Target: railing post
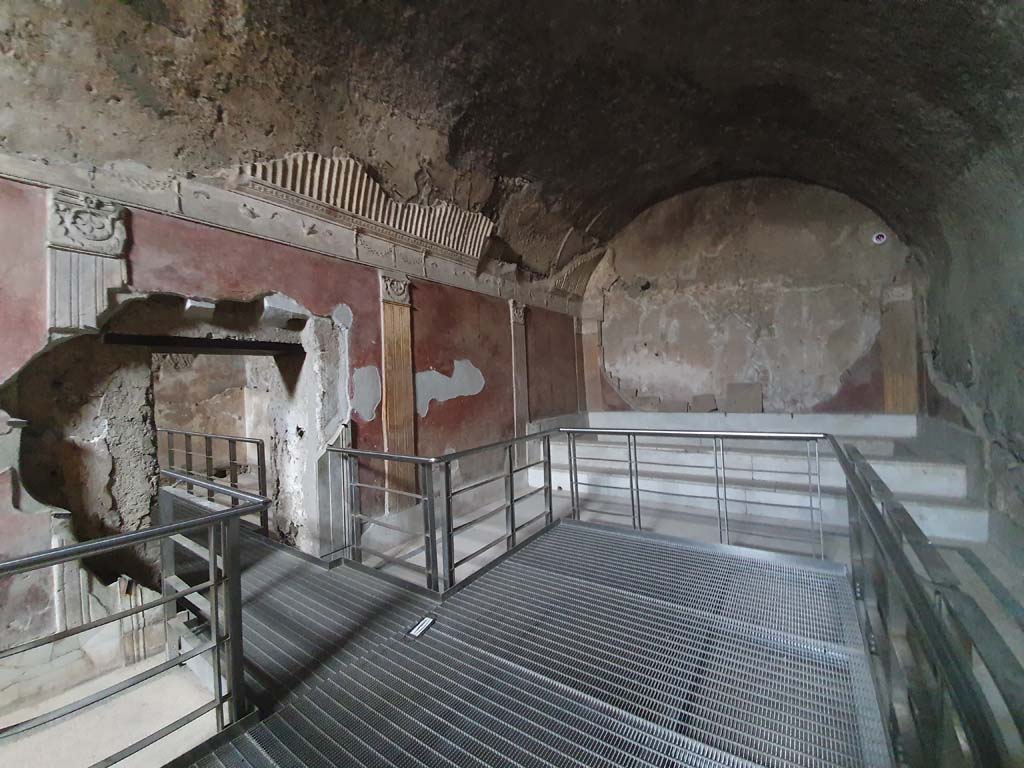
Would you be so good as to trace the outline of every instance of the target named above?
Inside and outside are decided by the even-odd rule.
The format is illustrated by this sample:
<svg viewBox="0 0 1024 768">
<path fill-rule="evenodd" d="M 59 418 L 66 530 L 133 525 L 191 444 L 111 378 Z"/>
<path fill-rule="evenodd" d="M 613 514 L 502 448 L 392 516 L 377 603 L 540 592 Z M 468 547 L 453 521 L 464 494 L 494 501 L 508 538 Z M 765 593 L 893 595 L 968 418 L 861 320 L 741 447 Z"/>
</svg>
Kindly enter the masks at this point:
<svg viewBox="0 0 1024 768">
<path fill-rule="evenodd" d="M 633 446 L 633 437 L 630 433 L 626 435 L 627 459 L 627 468 L 629 484 L 629 489 L 631 509 L 631 521 L 633 529 L 637 529 L 637 511 L 634 481 Z"/>
<path fill-rule="evenodd" d="M 262 439 L 259 439 L 256 444 L 257 454 L 257 466 L 259 495 L 267 497 L 267 477 L 266 466 L 265 445 Z M 264 507 L 261 512 L 260 517 L 261 528 L 264 535 L 269 535 L 269 507 Z"/>
<path fill-rule="evenodd" d="M 550 435 L 545 435 L 543 439 L 543 470 L 545 493 L 544 491 L 546 516 L 546 524 L 549 525 L 553 522 L 553 505 L 552 482 L 551 459 L 551 444 Z"/>
<path fill-rule="evenodd" d="M 204 437 L 204 443 L 206 458 L 206 479 L 212 482 L 214 480 L 213 473 L 213 440 L 211 436 Z M 207 496 L 208 500 L 213 500 L 215 494 L 212 489 L 208 489 Z"/>
<path fill-rule="evenodd" d="M 237 441 L 230 438 L 228 439 L 229 477 L 229 485 L 236 490 L 238 487 L 238 474 L 237 451 Z M 237 506 L 239 502 L 237 498 L 232 497 L 231 506 Z"/>
<path fill-rule="evenodd" d="M 191 476 L 193 473 L 193 455 L 192 436 L 186 433 L 184 437 L 185 463 L 185 472 Z M 191 494 L 194 490 L 194 485 L 191 483 L 186 483 L 186 491 Z M 210 479 L 208 475 L 207 479 Z"/>
<path fill-rule="evenodd" d="M 571 517 L 576 520 L 580 520 L 580 510 L 578 480 L 578 470 L 576 456 L 576 435 L 572 432 L 567 432 L 567 446 L 569 462 L 570 487 L 571 509 Z"/>
<path fill-rule="evenodd" d="M 629 461 L 633 468 L 633 486 L 636 497 L 636 502 L 633 506 L 636 511 L 636 516 L 633 522 L 633 527 L 639 530 L 643 530 L 643 521 L 640 510 L 640 454 L 637 450 L 637 435 L 630 435 L 630 440 L 633 444 L 632 459 Z"/>
<path fill-rule="evenodd" d="M 223 655 L 221 651 L 222 639 L 219 594 L 226 570 L 219 571 L 217 563 L 217 529 L 220 528 L 221 546 L 225 544 L 225 530 L 223 524 L 213 524 L 208 527 L 208 579 L 211 584 L 209 595 L 210 614 L 209 618 L 210 636 L 213 643 L 212 658 L 214 694 L 217 705 L 215 712 L 218 732 L 224 728 L 224 722 L 222 677 L 223 673 L 222 663 Z"/>
<path fill-rule="evenodd" d="M 515 488 L 515 448 L 514 444 L 509 444 L 507 448 L 508 472 L 505 483 L 507 496 L 506 519 L 507 541 L 507 549 L 512 549 L 516 544 Z"/>
<path fill-rule="evenodd" d="M 174 449 L 174 433 L 170 431 L 165 432 L 167 440 L 167 451 L 168 469 L 174 469 L 175 452 Z"/>
<path fill-rule="evenodd" d="M 348 480 L 349 500 L 349 520 L 351 527 L 351 536 L 350 543 L 352 547 L 352 559 L 357 563 L 362 563 L 362 557 L 361 544 L 363 528 L 363 522 L 361 518 L 361 500 L 359 482 L 359 458 L 354 456 L 345 457 L 349 464 Z"/>
<path fill-rule="evenodd" d="M 722 504 L 720 488 L 719 467 L 719 437 L 712 437 L 713 445 L 715 476 L 715 485 L 716 501 L 719 529 L 719 537 L 720 543 L 725 543 L 722 510 Z"/>
<path fill-rule="evenodd" d="M 175 545 L 171 537 L 162 537 L 160 541 L 161 594 L 164 598 L 179 591 L 169 583 L 169 579 L 174 576 L 176 571 L 175 560 Z M 179 649 L 177 641 L 172 644 L 171 622 L 176 617 L 177 611 L 176 601 L 170 601 L 163 606 L 165 652 L 168 660 L 179 655 Z M 158 503 L 157 510 L 158 516 L 157 525 L 161 526 L 173 523 L 173 498 L 168 491 L 163 490 L 158 492 Z"/>
<path fill-rule="evenodd" d="M 814 529 L 814 495 L 813 490 L 812 467 L 811 440 L 807 440 L 805 444 L 806 451 L 808 489 L 808 505 L 811 541 L 813 542 L 815 530 Z"/>
<path fill-rule="evenodd" d="M 451 463 L 447 459 L 444 463 L 444 476 L 445 498 L 444 521 L 445 528 L 442 554 L 445 577 L 444 590 L 451 589 L 455 584 L 453 517 L 453 505 L 451 471 Z"/>
<path fill-rule="evenodd" d="M 820 452 L 819 441 L 816 437 L 814 441 L 814 452 L 817 500 L 817 508 L 819 528 L 819 543 L 821 559 L 825 560 L 825 553 L 823 527 L 823 512 L 821 488 L 821 475 Z"/>
<path fill-rule="evenodd" d="M 723 437 L 719 441 L 721 452 L 721 468 L 722 490 L 722 501 L 724 525 L 724 543 L 731 544 L 731 534 L 729 524 L 728 496 L 726 451 Z"/>
<path fill-rule="evenodd" d="M 223 559 L 223 574 L 225 593 L 224 606 L 227 631 L 226 645 L 228 658 L 229 710 L 231 722 L 238 722 L 247 712 L 244 691 L 244 672 L 242 632 L 242 598 L 240 577 L 241 573 L 239 530 L 239 520 L 237 516 L 226 521 L 222 537 Z"/>
<path fill-rule="evenodd" d="M 425 538 L 425 561 L 427 580 L 426 586 L 430 590 L 438 590 L 437 539 L 434 492 L 433 487 L 433 464 L 429 463 L 419 463 Z"/>
</svg>

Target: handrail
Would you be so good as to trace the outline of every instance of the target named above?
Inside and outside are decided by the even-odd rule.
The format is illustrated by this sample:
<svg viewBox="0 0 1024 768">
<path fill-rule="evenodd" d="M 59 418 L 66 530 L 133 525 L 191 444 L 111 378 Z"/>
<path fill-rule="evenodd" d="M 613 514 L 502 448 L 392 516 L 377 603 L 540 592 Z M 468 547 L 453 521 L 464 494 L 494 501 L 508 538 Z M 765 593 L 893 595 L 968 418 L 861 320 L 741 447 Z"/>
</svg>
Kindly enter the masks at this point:
<svg viewBox="0 0 1024 768">
<path fill-rule="evenodd" d="M 245 503 L 217 511 L 202 511 L 196 518 L 55 548 L 0 562 L 0 577 L 11 576 L 159 540 L 161 544 L 161 597 L 0 650 L 1 659 L 69 638 L 153 609 L 163 608 L 168 660 L 148 668 L 114 684 L 49 711 L 1 728 L 0 738 L 20 733 L 71 715 L 208 652 L 212 654 L 214 688 L 212 700 L 96 764 L 112 765 L 210 711 L 215 711 L 218 729 L 224 728 L 226 704 L 232 723 L 246 715 L 242 665 L 242 638 L 239 539 L 239 519 L 245 514 L 265 510 L 271 500 L 177 471 L 164 469 L 159 474 L 173 481 L 184 482 Z M 210 637 L 188 650 L 172 652 L 168 621 L 176 615 L 180 604 L 189 605 L 209 622 Z M 188 585 L 174 574 L 173 549 L 176 544 L 201 555 L 208 563 L 208 571 L 201 583 Z M 168 489 L 160 491 L 159 516 L 170 519 L 175 501 Z M 207 544 L 205 548 L 185 536 L 206 530 Z M 196 599 L 205 590 L 208 610 L 196 608 Z M 223 690 L 222 677 L 228 680 L 227 692 Z M 222 658 L 227 663 L 222 672 Z"/>
<path fill-rule="evenodd" d="M 216 492 L 246 500 L 249 504 L 211 513 L 195 520 L 184 521 L 101 538 L 41 551 L 0 562 L 0 576 L 11 575 L 105 553 L 176 534 L 207 527 L 213 523 L 238 517 L 258 510 L 269 503 L 269 499 L 208 482 L 187 474 L 169 470 L 160 470 L 161 475 L 177 480 L 191 483 Z"/>
<path fill-rule="evenodd" d="M 964 639 L 979 653 L 1004 700 L 1019 733 L 1024 733 L 1024 671 L 994 626 L 972 597 L 960 590 L 959 581 L 923 532 L 856 448 L 845 448 L 833 437 L 829 437 L 845 475 L 850 495 L 852 577 L 859 604 L 859 614 L 874 655 L 893 658 L 896 664 L 913 663 L 913 654 L 904 652 L 899 623 L 893 612 L 905 611 L 910 625 L 919 629 L 913 637 L 928 658 L 931 673 L 941 678 L 939 690 L 927 689 L 929 705 L 941 714 L 944 689 L 948 692 L 966 736 L 974 764 L 987 767 L 1010 764 L 1008 755 L 991 707 L 964 651 Z M 881 662 L 875 670 L 884 715 L 899 724 L 899 713 L 909 713 L 914 722 L 910 725 L 916 733 L 918 717 L 935 725 L 943 720 L 938 714 L 917 713 L 912 692 L 893 680 L 892 662 Z M 917 572 L 903 550 L 901 542 L 907 542 L 926 571 L 927 581 Z M 941 749 L 935 743 L 941 733 L 918 734 L 920 749 Z M 902 677 L 911 680 L 910 685 L 921 684 L 921 675 L 901 671 Z M 894 585 L 900 599 L 899 605 L 891 604 L 890 584 Z M 876 505 L 872 491 L 883 500 L 883 511 Z M 870 543 L 861 540 L 862 527 L 871 537 Z M 876 554 L 884 560 L 884 569 L 877 569 Z M 923 755 L 915 764 L 930 765 L 929 759 Z M 958 638 L 946 626 L 952 618 Z M 866 543 L 870 554 L 863 555 Z"/>
<path fill-rule="evenodd" d="M 161 427 L 156 428 L 157 433 L 169 433 L 185 435 L 195 437 L 221 439 L 226 439 L 253 444 L 258 444 L 262 442 L 262 439 L 235 435 L 227 435 L 211 433 L 198 432 L 173 428 Z"/>
<path fill-rule="evenodd" d="M 556 430 L 564 433 L 583 434 L 603 434 L 629 436 L 698 437 L 708 437 L 724 439 L 761 439 L 794 440 L 799 441 L 819 439 L 824 439 L 829 436 L 825 433 L 797 432 L 759 432 L 737 431 L 691 430 L 626 429 L 620 428 L 583 428 L 563 427 Z"/>
<path fill-rule="evenodd" d="M 198 456 L 200 466 L 205 466 L 205 474 L 201 476 L 212 482 L 215 478 L 214 460 L 216 453 L 215 444 L 219 446 L 226 445 L 228 482 L 232 488 L 238 489 L 241 467 L 255 464 L 257 491 L 264 498 L 268 492 L 266 450 L 263 439 L 234 435 L 226 435 L 192 431 L 158 426 L 156 432 L 166 437 L 166 470 L 184 470 L 186 474 L 195 475 L 194 460 Z M 250 453 L 243 446 L 252 446 L 256 451 L 255 461 L 238 462 L 238 447 L 241 443 L 247 459 Z M 266 506 L 260 516 L 260 528 L 266 536 L 269 532 L 269 517 Z M 202 440 L 203 445 L 200 451 L 193 450 L 194 439 Z M 189 480 L 185 488 L 192 493 L 197 483 Z M 181 436 L 184 444 L 181 448 L 175 447 L 175 438 Z M 175 461 L 179 454 L 184 458 L 183 465 Z M 238 503 L 238 499 L 232 499 L 232 507 Z M 208 491 L 208 499 L 213 494 Z"/>
</svg>

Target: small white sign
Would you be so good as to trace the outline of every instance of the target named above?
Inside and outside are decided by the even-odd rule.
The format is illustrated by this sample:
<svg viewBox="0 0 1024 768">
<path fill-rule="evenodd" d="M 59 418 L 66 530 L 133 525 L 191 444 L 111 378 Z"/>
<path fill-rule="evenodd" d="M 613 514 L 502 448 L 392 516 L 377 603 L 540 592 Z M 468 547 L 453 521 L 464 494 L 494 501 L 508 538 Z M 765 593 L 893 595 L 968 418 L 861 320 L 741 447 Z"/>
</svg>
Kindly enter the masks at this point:
<svg viewBox="0 0 1024 768">
<path fill-rule="evenodd" d="M 434 618 L 428 616 L 420 620 L 408 633 L 408 635 L 414 638 L 419 638 L 434 622 Z"/>
</svg>

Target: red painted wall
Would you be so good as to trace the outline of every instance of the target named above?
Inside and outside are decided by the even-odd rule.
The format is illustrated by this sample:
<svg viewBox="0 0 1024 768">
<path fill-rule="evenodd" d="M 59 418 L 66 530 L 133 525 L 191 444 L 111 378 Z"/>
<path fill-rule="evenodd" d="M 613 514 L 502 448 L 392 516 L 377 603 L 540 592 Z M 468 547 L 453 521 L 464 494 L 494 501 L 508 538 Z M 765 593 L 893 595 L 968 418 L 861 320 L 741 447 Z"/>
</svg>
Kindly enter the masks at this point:
<svg viewBox="0 0 1024 768">
<path fill-rule="evenodd" d="M 47 338 L 47 267 L 45 243 L 46 192 L 41 189 L 0 179 L 0 384 L 14 374 L 45 345 Z"/>
<path fill-rule="evenodd" d="M 512 353 L 509 307 L 504 300 L 433 283 L 415 282 L 412 289 L 412 334 L 414 371 L 433 370 L 451 376 L 455 359 L 467 359 L 481 371 L 485 382 L 483 390 L 477 395 L 459 397 L 443 402 L 433 401 L 426 416 L 417 416 L 417 452 L 421 455 L 439 455 L 447 449 L 461 450 L 513 436 L 512 387 L 511 369 Z"/>
<path fill-rule="evenodd" d="M 527 345 L 529 414 L 531 420 L 578 412 L 575 335 L 574 319 L 570 316 L 539 308 L 530 307 L 526 311 L 526 341 Z"/>
<path fill-rule="evenodd" d="M 159 214 L 138 211 L 132 216 L 131 283 L 140 291 L 162 292 L 213 299 L 249 300 L 274 291 L 290 296 L 315 314 L 329 315 L 339 303 L 344 303 L 352 310 L 353 322 L 349 337 L 351 369 L 381 364 L 380 337 L 379 280 L 374 269 L 295 248 Z M 382 445 L 382 428 L 379 407 L 375 419 L 367 424 L 355 415 L 357 443 L 362 447 L 376 448 Z"/>
</svg>

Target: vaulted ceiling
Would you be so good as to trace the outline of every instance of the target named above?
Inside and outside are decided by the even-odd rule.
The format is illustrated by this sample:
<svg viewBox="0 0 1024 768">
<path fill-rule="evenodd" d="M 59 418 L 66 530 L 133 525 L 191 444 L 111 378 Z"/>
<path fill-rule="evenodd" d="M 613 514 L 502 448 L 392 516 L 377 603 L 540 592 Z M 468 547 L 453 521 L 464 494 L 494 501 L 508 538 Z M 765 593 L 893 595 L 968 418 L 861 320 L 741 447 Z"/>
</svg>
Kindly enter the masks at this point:
<svg viewBox="0 0 1024 768">
<path fill-rule="evenodd" d="M 927 216 L 945 187 L 994 146 L 1009 144 L 1021 133 L 1024 8 L 1018 1 L 792 0 L 597 2 L 582 0 L 442 0 L 435 2 L 296 0 L 125 0 L 103 4 L 71 3 L 68 10 L 16 0 L 4 31 L 6 148 L 92 160 L 126 157 L 156 166 L 196 172 L 297 149 L 346 149 L 372 168 L 402 199 L 450 198 L 498 217 L 510 250 L 536 272 L 547 273 L 559 249 L 563 260 L 595 239 L 605 239 L 652 202 L 704 183 L 755 174 L 790 176 L 839 189 L 877 208 L 913 239 L 915 217 Z M 570 224 L 579 235 L 562 247 Z M 39 130 L 15 130 L 29 118 Z M 13 114 L 24 103 L 37 109 Z"/>
<path fill-rule="evenodd" d="M 602 242 L 653 202 L 702 184 L 749 175 L 781 175 L 836 188 L 877 209 L 927 261 L 936 358 L 955 386 L 969 393 L 983 375 L 1012 394 L 974 393 L 981 414 L 993 411 L 1000 430 L 1020 435 L 1017 383 L 1024 351 L 1024 320 L 1007 309 L 986 330 L 1011 342 L 987 347 L 966 335 L 981 305 L 1011 307 L 1021 280 L 1020 178 L 1024 162 L 1024 5 L 1017 0 L 603 0 L 439 0 L 427 4 L 398 0 L 129 0 L 56 4 L 10 0 L 0 19 L 0 141 L 6 150 L 88 162 L 129 159 L 197 174 L 302 148 L 330 154 L 337 146 L 361 160 L 394 195 L 409 202 L 448 199 L 497 219 L 501 241 L 496 255 L 545 276 Z M 986 268 L 1010 275 L 988 286 Z"/>
</svg>

